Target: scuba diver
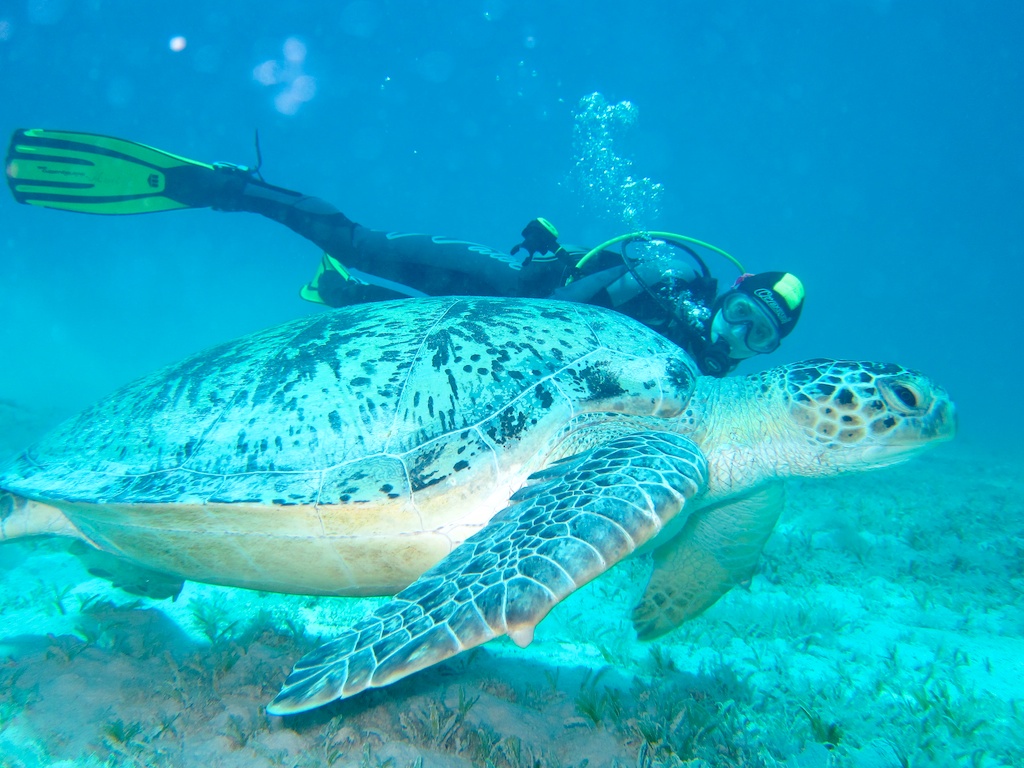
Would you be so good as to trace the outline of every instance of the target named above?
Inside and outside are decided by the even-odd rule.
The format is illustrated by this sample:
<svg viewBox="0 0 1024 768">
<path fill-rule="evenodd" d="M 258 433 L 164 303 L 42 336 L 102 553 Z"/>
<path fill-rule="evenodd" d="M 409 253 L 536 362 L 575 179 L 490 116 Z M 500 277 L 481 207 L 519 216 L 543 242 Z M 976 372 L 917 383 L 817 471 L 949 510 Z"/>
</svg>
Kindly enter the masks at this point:
<svg viewBox="0 0 1024 768">
<path fill-rule="evenodd" d="M 206 207 L 221 211 L 247 211 L 280 222 L 325 251 L 314 278 L 299 291 L 303 299 L 333 307 L 412 296 L 435 295 L 477 295 L 559 299 L 605 306 L 635 318 L 687 350 L 704 374 L 723 377 L 745 359 L 774 351 L 798 322 L 804 299 L 804 287 L 793 274 L 780 272 L 748 274 L 732 256 L 707 243 L 674 233 L 644 232 L 625 234 L 590 249 L 559 244 L 557 228 L 543 218 L 532 219 L 522 231 L 523 241 L 506 253 L 482 245 L 444 237 L 373 230 L 355 223 L 328 202 L 264 182 L 260 170 L 259 144 L 255 169 L 226 163 L 201 163 L 130 141 L 87 133 L 28 129 L 14 132 L 6 160 L 7 181 L 17 202 L 93 214 L 131 214 Z M 732 262 L 742 274 L 734 285 L 719 296 L 718 283 L 700 254 L 709 251 Z"/>
</svg>

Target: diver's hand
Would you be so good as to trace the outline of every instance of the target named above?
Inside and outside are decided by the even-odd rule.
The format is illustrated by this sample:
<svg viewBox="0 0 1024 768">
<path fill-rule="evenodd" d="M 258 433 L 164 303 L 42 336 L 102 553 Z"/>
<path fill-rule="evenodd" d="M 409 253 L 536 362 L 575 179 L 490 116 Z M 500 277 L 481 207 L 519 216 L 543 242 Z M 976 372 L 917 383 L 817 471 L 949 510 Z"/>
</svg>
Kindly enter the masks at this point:
<svg viewBox="0 0 1024 768">
<path fill-rule="evenodd" d="M 531 259 L 537 254 L 556 253 L 560 247 L 557 241 L 558 233 L 553 224 L 543 218 L 536 218 L 528 223 L 521 233 L 524 239 L 522 243 L 518 244 L 511 249 L 510 254 L 514 255 L 521 249 L 526 251 Z"/>
</svg>

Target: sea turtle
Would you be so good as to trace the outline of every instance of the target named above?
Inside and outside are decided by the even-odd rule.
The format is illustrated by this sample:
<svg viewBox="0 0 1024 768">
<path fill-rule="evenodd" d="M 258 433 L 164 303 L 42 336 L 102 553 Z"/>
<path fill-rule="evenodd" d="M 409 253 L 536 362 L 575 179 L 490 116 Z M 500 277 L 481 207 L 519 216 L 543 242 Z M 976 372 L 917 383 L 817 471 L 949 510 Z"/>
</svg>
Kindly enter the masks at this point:
<svg viewBox="0 0 1024 768">
<path fill-rule="evenodd" d="M 655 637 L 703 610 L 751 572 L 782 508 L 779 480 L 788 476 L 821 476 L 891 464 L 954 434 L 954 408 L 944 391 L 922 375 L 888 364 L 812 360 L 741 378 L 700 378 L 687 354 L 654 332 L 618 313 L 579 304 L 505 299 L 429 298 L 362 306 L 310 316 L 214 348 L 130 384 L 61 426 L 0 470 L 0 539 L 47 533 L 74 536 L 111 555 L 175 578 L 294 593 L 338 595 L 399 594 L 352 628 L 301 660 L 268 710 L 276 715 L 303 711 L 395 680 L 502 634 L 525 646 L 552 605 L 649 541 L 654 573 L 633 618 L 641 637 Z"/>
</svg>

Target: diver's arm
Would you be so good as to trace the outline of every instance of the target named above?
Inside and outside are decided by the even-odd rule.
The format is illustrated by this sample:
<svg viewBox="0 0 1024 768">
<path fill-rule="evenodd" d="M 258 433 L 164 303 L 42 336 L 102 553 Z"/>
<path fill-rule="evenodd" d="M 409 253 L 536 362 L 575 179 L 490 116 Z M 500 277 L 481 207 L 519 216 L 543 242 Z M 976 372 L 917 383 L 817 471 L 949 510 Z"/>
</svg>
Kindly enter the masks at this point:
<svg viewBox="0 0 1024 768">
<path fill-rule="evenodd" d="M 611 298 L 608 294 L 608 286 L 620 279 L 628 270 L 625 265 L 616 266 L 579 278 L 563 286 L 557 288 L 549 294 L 549 298 L 561 300 L 585 303 L 608 307 L 612 306 Z"/>
</svg>

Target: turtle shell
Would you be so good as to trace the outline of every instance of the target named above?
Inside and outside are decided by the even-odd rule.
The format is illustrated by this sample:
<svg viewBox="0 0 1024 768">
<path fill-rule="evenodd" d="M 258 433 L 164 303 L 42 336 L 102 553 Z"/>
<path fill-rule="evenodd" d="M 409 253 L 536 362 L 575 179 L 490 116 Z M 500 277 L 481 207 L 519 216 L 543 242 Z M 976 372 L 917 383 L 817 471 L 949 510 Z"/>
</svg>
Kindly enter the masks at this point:
<svg viewBox="0 0 1024 768">
<path fill-rule="evenodd" d="M 313 315 L 215 347 L 125 386 L 56 429 L 0 471 L 0 488 L 59 507 L 90 542 L 103 549 L 188 578 L 289 591 L 347 594 L 393 591 L 485 523 L 532 472 L 544 466 L 561 440 L 591 414 L 671 419 L 681 413 L 697 376 L 692 363 L 675 345 L 627 317 L 594 307 L 558 302 L 471 298 L 435 298 L 364 305 Z M 390 573 L 402 556 L 412 561 L 399 578 Z M 311 578 L 307 572 L 326 563 L 326 575 Z M 363 551 L 362 561 L 345 551 Z"/>
</svg>

